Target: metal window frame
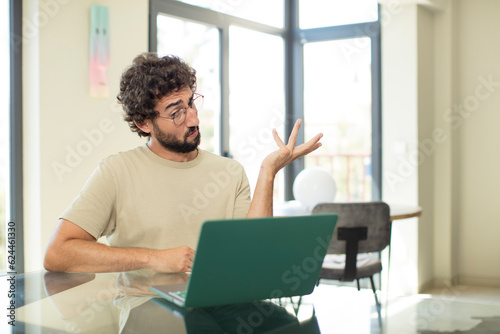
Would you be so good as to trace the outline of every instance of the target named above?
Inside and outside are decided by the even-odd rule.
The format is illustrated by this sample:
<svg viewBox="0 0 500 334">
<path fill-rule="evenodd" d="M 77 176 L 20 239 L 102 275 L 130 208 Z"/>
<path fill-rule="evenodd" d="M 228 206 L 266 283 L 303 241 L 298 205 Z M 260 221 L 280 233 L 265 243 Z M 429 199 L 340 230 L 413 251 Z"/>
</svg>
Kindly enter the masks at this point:
<svg viewBox="0 0 500 334">
<path fill-rule="evenodd" d="M 221 135 L 220 152 L 224 155 L 229 155 L 229 30 L 229 26 L 234 25 L 264 33 L 280 36 L 284 39 L 285 55 L 284 63 L 285 71 L 285 137 L 290 134 L 296 119 L 304 117 L 303 86 L 303 44 L 311 42 L 360 37 L 371 37 L 372 67 L 372 200 L 379 200 L 381 196 L 381 169 L 382 165 L 381 138 L 382 133 L 381 122 L 381 60 L 380 9 L 379 5 L 379 21 L 339 26 L 310 29 L 299 29 L 299 23 L 298 0 L 284 0 L 285 7 L 284 28 L 277 28 L 173 0 L 150 0 L 149 37 L 149 51 L 157 52 L 157 37 L 156 18 L 159 13 L 163 13 L 214 26 L 218 28 L 220 33 L 220 71 L 221 97 Z M 293 200 L 293 182 L 298 173 L 304 168 L 304 158 L 295 161 L 285 168 L 285 200 Z M 297 140 L 298 144 L 304 141 L 303 129 L 302 127 Z"/>
<path fill-rule="evenodd" d="M 285 107 L 285 134 L 291 133 L 296 120 L 304 118 L 304 100 L 303 96 L 304 82 L 303 45 L 299 35 L 299 17 L 298 0 L 290 0 L 285 2 L 285 26 L 286 30 L 285 45 L 285 95 L 286 104 Z M 285 167 L 284 173 L 285 183 L 285 200 L 293 200 L 293 183 L 298 173 L 304 169 L 304 159 L 302 158 L 294 161 Z M 301 127 L 297 140 L 298 144 L 304 142 L 304 127 Z"/>
<path fill-rule="evenodd" d="M 378 5 L 378 21 L 360 23 L 338 26 L 327 27 L 308 29 L 297 29 L 294 35 L 303 45 L 307 43 L 315 42 L 364 37 L 369 37 L 371 40 L 371 52 L 372 66 L 371 70 L 372 104 L 371 116 L 372 122 L 372 175 L 372 200 L 380 200 L 382 191 L 382 148 L 381 79 L 381 35 L 380 12 L 380 5 Z M 296 174 L 289 176 L 288 182 L 292 181 L 292 185 Z M 294 90 L 295 95 L 302 95 L 297 87 Z M 296 168 L 292 171 L 298 174 L 302 168 Z"/>
</svg>

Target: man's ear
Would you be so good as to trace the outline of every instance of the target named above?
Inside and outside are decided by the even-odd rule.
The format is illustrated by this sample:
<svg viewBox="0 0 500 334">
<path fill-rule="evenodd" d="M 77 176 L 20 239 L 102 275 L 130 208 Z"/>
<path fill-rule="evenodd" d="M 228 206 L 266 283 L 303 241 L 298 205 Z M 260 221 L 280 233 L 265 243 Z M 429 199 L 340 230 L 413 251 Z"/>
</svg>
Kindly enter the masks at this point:
<svg viewBox="0 0 500 334">
<path fill-rule="evenodd" d="M 146 133 L 150 134 L 153 128 L 151 120 L 148 119 L 141 124 L 138 123 L 134 121 L 135 125 L 141 130 Z"/>
</svg>

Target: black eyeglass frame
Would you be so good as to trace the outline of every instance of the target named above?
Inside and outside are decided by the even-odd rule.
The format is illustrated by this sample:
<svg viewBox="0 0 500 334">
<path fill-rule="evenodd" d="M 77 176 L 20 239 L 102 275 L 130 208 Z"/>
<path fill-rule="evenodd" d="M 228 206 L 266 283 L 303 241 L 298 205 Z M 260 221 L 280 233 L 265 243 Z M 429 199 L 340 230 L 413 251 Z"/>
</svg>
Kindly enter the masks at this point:
<svg viewBox="0 0 500 334">
<path fill-rule="evenodd" d="M 157 115 L 157 118 L 169 119 L 173 121 L 175 125 L 182 125 L 185 121 L 188 107 L 189 108 L 193 109 L 197 116 L 203 105 L 204 101 L 204 95 L 198 93 L 194 93 L 193 98 L 187 107 L 180 108 L 175 111 L 169 116 L 163 116 Z M 158 110 L 157 113 L 159 114 Z"/>
</svg>

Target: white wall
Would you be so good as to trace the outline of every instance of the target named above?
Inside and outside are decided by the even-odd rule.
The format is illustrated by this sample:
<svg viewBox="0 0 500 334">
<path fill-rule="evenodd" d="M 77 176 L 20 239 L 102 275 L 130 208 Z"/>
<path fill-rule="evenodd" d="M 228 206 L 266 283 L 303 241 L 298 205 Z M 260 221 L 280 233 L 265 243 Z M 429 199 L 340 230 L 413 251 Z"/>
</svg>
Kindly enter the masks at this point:
<svg viewBox="0 0 500 334">
<path fill-rule="evenodd" d="M 409 161 L 416 151 L 418 135 L 418 53 L 417 6 L 401 6 L 399 3 L 397 7 L 383 7 L 384 14 L 382 24 L 382 106 L 383 188 L 383 199 L 392 204 L 418 205 L 418 168 Z M 417 252 L 418 242 L 418 220 L 414 218 L 394 222 L 392 229 L 390 279 L 390 289 L 392 294 L 409 294 L 417 292 L 418 256 Z"/>
<path fill-rule="evenodd" d="M 434 21 L 436 27 L 435 56 L 436 75 L 435 80 L 435 127 L 445 130 L 446 140 L 439 145 L 435 166 L 434 203 L 434 257 L 427 256 L 426 261 L 434 261 L 434 272 L 432 276 L 435 284 L 439 285 L 450 281 L 462 284 L 500 286 L 500 265 L 500 247 L 496 236 L 500 235 L 499 212 L 495 199 L 495 190 L 500 186 L 500 178 L 497 174 L 495 166 L 499 160 L 496 149 L 500 136 L 494 125 L 499 122 L 500 86 L 500 71 L 498 65 L 500 46 L 493 37 L 500 28 L 500 24 L 495 16 L 500 10 L 500 2 L 487 0 L 462 0 L 448 2 L 444 10 L 435 12 Z"/>
<path fill-rule="evenodd" d="M 456 169 L 457 197 L 454 203 L 458 228 L 457 267 L 458 279 L 462 283 L 500 286 L 500 207 L 498 203 L 498 191 L 500 187 L 500 175 L 498 171 L 500 134 L 497 127 L 500 122 L 500 44 L 497 37 L 500 30 L 500 21 L 498 17 L 500 10 L 500 2 L 493 0 L 462 0 L 457 3 L 457 50 L 458 86 L 456 103 L 465 105 L 460 115 L 456 117 L 461 120 L 455 131 L 458 139 L 455 144 L 457 154 Z"/>
<path fill-rule="evenodd" d="M 383 77 L 384 199 L 388 201 L 403 200 L 413 203 L 417 195 L 417 203 L 423 207 L 424 213 L 418 221 L 418 234 L 402 221 L 394 223 L 394 242 L 393 257 L 399 244 L 405 264 L 411 270 L 418 269 L 417 290 L 432 285 L 446 286 L 450 282 L 475 285 L 500 286 L 500 246 L 497 240 L 500 234 L 499 211 L 496 204 L 495 189 L 499 189 L 500 177 L 496 172 L 496 163 L 499 159 L 495 149 L 500 136 L 495 129 L 500 117 L 500 69 L 497 62 L 500 57 L 500 45 L 494 37 L 500 28 L 500 24 L 495 15 L 500 12 L 500 2 L 492 0 L 452 0 L 448 1 L 426 1 L 384 2 L 383 12 L 388 13 L 392 2 L 392 15 L 386 15 L 383 24 Z M 400 177 L 396 185 L 387 177 L 391 172 Z M 415 287 L 410 282 L 405 291 L 410 292 Z M 401 151 L 401 143 L 406 144 L 406 151 Z M 419 152 L 418 159 L 413 159 L 415 151 Z M 410 162 L 406 171 L 404 161 Z"/>
<path fill-rule="evenodd" d="M 25 36 L 24 45 L 24 118 L 25 228 L 25 271 L 41 270 L 44 250 L 61 213 L 70 204 L 100 160 L 111 154 L 134 147 L 144 141 L 130 131 L 127 124 L 122 120 L 121 109 L 115 102 L 122 70 L 129 65 L 134 57 L 148 48 L 148 0 L 55 0 L 51 1 L 25 0 L 23 19 Z M 92 4 L 108 6 L 110 15 L 110 64 L 108 70 L 110 93 L 108 98 L 97 99 L 89 97 L 88 67 L 89 63 L 89 10 Z M 55 171 L 54 165 L 65 166 L 63 173 Z M 78 156 L 69 157 L 71 151 L 77 152 Z M 86 134 L 93 134 L 93 143 Z"/>
</svg>

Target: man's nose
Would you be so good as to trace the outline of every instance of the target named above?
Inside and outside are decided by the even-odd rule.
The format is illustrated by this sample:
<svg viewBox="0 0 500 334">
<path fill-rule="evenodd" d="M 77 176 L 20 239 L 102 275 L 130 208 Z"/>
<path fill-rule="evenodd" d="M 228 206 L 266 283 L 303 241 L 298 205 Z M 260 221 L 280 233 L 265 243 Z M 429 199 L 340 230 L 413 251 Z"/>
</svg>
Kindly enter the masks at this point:
<svg viewBox="0 0 500 334">
<path fill-rule="evenodd" d="M 198 113 L 196 109 L 197 108 L 187 108 L 186 113 L 186 124 L 188 127 L 197 126 L 199 125 L 199 122 Z"/>
</svg>

